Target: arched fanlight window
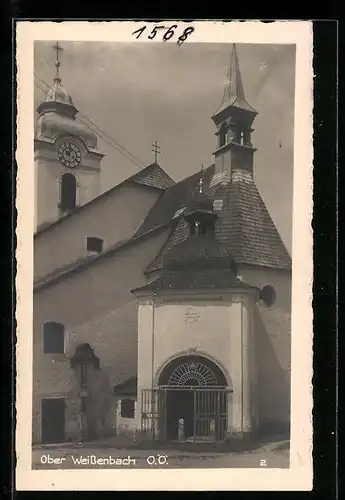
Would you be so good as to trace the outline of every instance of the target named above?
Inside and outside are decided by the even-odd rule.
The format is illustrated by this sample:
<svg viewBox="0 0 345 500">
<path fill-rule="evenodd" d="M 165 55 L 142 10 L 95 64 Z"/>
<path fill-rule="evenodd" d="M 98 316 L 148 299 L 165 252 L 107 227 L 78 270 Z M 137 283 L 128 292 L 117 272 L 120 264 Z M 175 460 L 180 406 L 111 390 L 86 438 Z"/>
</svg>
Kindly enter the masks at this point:
<svg viewBox="0 0 345 500">
<path fill-rule="evenodd" d="M 63 210 L 69 211 L 75 209 L 77 204 L 77 182 L 75 176 L 71 174 L 67 173 L 62 176 L 61 181 L 60 207 Z"/>
<path fill-rule="evenodd" d="M 227 381 L 221 369 L 209 360 L 200 356 L 181 356 L 171 361 L 163 370 L 159 378 L 159 386 L 166 386 L 220 386 L 224 387 L 227 386 Z"/>
<path fill-rule="evenodd" d="M 168 380 L 168 385 L 176 385 L 183 386 L 187 385 L 194 386 L 212 386 L 217 385 L 217 378 L 215 374 L 210 367 L 202 363 L 192 360 L 181 364 L 174 369 L 171 374 Z"/>
<path fill-rule="evenodd" d="M 48 322 L 44 324 L 43 331 L 43 335 L 44 353 L 49 354 L 55 354 L 64 353 L 65 347 L 65 329 L 63 324 L 55 322 Z"/>
</svg>

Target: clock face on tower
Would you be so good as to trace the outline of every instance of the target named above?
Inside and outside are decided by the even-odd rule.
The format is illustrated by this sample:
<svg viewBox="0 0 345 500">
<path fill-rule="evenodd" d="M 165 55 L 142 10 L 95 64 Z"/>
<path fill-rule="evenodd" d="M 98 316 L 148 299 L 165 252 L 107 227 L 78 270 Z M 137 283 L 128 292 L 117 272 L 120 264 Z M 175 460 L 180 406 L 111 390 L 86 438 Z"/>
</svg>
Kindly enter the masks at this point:
<svg viewBox="0 0 345 500">
<path fill-rule="evenodd" d="M 74 144 L 70 142 L 65 142 L 59 147 L 58 154 L 59 159 L 61 163 L 67 167 L 74 168 L 78 166 L 81 160 L 81 153 L 79 148 Z"/>
</svg>

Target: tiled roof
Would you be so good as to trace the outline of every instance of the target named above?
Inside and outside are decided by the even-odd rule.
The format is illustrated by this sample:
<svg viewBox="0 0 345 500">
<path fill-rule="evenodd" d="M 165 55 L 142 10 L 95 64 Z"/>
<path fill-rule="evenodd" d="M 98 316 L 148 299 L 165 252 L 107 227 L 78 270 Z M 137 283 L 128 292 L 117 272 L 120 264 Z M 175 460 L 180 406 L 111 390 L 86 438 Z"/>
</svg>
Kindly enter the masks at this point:
<svg viewBox="0 0 345 500">
<path fill-rule="evenodd" d="M 222 244 L 211 236 L 198 236 L 194 235 L 173 246 L 171 250 L 165 254 L 163 264 L 165 269 L 174 270 L 183 270 L 210 269 L 233 269 L 231 256 L 226 246 Z"/>
<path fill-rule="evenodd" d="M 239 171 L 233 173 L 232 182 L 229 186 L 218 188 L 214 194 L 214 199 L 223 199 L 223 207 L 216 222 L 216 234 L 218 239 L 228 245 L 233 259 L 237 263 L 287 269 L 291 269 L 291 259 L 279 234 L 258 191 L 252 176 L 245 172 Z"/>
<path fill-rule="evenodd" d="M 150 187 L 154 187 L 160 189 L 167 189 L 175 184 L 175 183 L 167 173 L 157 164 L 153 163 L 144 169 L 135 174 L 128 179 L 132 182 L 145 185 Z"/>
<path fill-rule="evenodd" d="M 141 234 L 157 226 L 164 224 L 173 219 L 174 216 L 177 210 L 187 207 L 191 202 L 192 198 L 197 196 L 200 172 L 196 172 L 196 173 L 175 184 L 164 192 L 161 197 L 151 210 L 136 234 Z M 209 184 L 213 171 L 213 165 L 204 171 L 204 185 Z"/>
<path fill-rule="evenodd" d="M 214 169 L 213 165 L 204 171 L 204 190 L 214 200 L 222 200 L 222 209 L 217 212 L 216 228 L 215 237 L 228 248 L 233 259 L 236 264 L 245 264 L 284 269 L 291 269 L 291 259 L 287 251 L 250 174 L 240 170 L 233 172 L 231 184 L 210 189 L 209 185 Z M 191 198 L 196 196 L 199 174 L 197 173 L 172 186 L 164 193 L 154 206 L 136 234 L 144 232 L 172 220 L 177 211 L 189 205 Z M 145 271 L 149 272 L 160 269 L 163 265 L 164 256 L 176 244 L 185 240 L 188 235 L 188 228 L 186 222 L 182 219 L 180 214 L 172 228 L 171 234 L 166 243 L 155 259 Z"/>
<path fill-rule="evenodd" d="M 212 269 L 207 271 L 184 271 L 180 272 L 172 271 L 166 271 L 158 278 L 152 282 L 139 288 L 132 290 L 133 292 L 146 291 L 173 290 L 179 290 L 199 288 L 204 289 L 228 289 L 233 288 L 257 290 L 256 288 L 238 279 L 230 269 Z"/>
<path fill-rule="evenodd" d="M 170 235 L 167 240 L 165 244 L 161 249 L 152 263 L 146 268 L 145 273 L 147 273 L 163 268 L 164 258 L 176 244 L 187 239 L 189 233 L 187 224 L 183 218 L 179 218 L 173 226 Z"/>
</svg>

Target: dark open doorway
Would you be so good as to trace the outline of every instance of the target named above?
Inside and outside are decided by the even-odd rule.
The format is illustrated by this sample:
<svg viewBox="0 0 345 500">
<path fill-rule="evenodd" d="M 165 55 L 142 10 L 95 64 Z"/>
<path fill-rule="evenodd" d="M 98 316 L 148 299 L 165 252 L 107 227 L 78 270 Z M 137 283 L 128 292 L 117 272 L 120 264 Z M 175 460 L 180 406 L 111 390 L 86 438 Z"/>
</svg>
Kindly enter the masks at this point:
<svg viewBox="0 0 345 500">
<path fill-rule="evenodd" d="M 167 421 L 166 424 L 167 440 L 177 440 L 179 437 L 179 420 L 182 419 L 184 423 L 184 438 L 187 439 L 193 436 L 194 432 L 194 392 L 191 390 L 175 390 L 171 391 L 167 390 L 167 409 L 166 416 Z"/>
<path fill-rule="evenodd" d="M 42 399 L 41 403 L 42 427 L 42 434 L 41 439 L 42 443 L 59 443 L 65 441 L 65 398 L 48 398 L 46 399 Z"/>
<path fill-rule="evenodd" d="M 229 394 L 232 392 L 222 371 L 215 363 L 201 356 L 182 356 L 169 363 L 160 376 L 158 389 L 143 389 L 142 394 L 141 410 L 142 420 L 141 429 L 147 434 L 151 434 L 153 439 L 167 440 L 172 441 L 178 440 L 199 441 L 220 441 L 225 439 L 228 420 L 228 414 Z"/>
</svg>

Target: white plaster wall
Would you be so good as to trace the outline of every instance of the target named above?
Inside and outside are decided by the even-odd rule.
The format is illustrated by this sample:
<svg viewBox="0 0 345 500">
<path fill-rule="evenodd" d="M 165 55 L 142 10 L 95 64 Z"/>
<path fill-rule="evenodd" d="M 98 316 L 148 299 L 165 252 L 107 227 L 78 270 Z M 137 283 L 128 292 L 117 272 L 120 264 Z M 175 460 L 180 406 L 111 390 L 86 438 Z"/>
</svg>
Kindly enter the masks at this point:
<svg viewBox="0 0 345 500">
<path fill-rule="evenodd" d="M 71 173 L 76 177 L 78 186 L 77 199 L 77 205 L 83 205 L 100 194 L 100 168 L 101 156 L 88 152 L 83 142 L 78 137 L 64 136 L 56 140 L 54 144 L 37 142 L 35 149 L 35 161 L 37 168 L 37 224 L 38 228 L 41 224 L 52 222 L 59 218 L 60 214 L 58 206 L 60 199 L 60 184 L 61 178 L 64 173 Z M 79 166 L 74 169 L 66 168 L 58 159 L 58 150 L 60 145 L 65 141 L 70 141 L 77 143 L 82 153 L 82 160 Z"/>
<path fill-rule="evenodd" d="M 290 419 L 291 332 L 291 273 L 288 271 L 250 266 L 243 266 L 238 269 L 238 273 L 244 281 L 260 288 L 266 285 L 272 285 L 276 292 L 276 302 L 268 308 L 261 300 L 255 309 L 253 317 L 255 333 L 255 348 L 257 364 L 252 376 L 254 385 L 252 390 L 257 400 L 258 413 L 257 418 L 261 426 L 272 428 L 276 425 L 281 428 L 287 425 Z"/>
<path fill-rule="evenodd" d="M 291 272 L 288 270 L 282 270 L 262 267 L 243 265 L 238 267 L 238 275 L 241 276 L 243 281 L 247 283 L 262 289 L 265 285 L 272 285 L 276 292 L 276 302 L 274 306 L 290 312 L 291 308 Z"/>
<path fill-rule="evenodd" d="M 206 301 L 202 303 L 176 304 L 158 305 L 155 309 L 154 334 L 154 341 L 153 345 L 154 353 L 154 363 L 153 368 L 155 375 L 160 368 L 171 356 L 194 347 L 198 351 L 208 353 L 210 357 L 215 359 L 227 368 L 230 364 L 230 306 L 226 303 L 219 303 L 211 304 Z"/>
<path fill-rule="evenodd" d="M 85 342 L 89 343 L 100 360 L 102 370 L 107 377 L 111 385 L 116 385 L 135 375 L 137 371 L 137 300 L 130 290 L 147 282 L 142 270 L 151 262 L 168 235 L 166 231 L 145 239 L 124 251 L 95 263 L 84 270 L 34 293 L 33 350 L 33 398 L 34 437 L 35 441 L 39 440 L 39 398 L 47 394 L 63 395 L 67 397 L 72 385 L 73 373 L 70 367 L 69 358 L 73 354 L 77 344 Z M 55 321 L 64 324 L 66 329 L 66 353 L 54 355 L 43 353 L 43 324 L 48 321 Z"/>
<path fill-rule="evenodd" d="M 75 212 L 72 217 L 67 217 L 59 221 L 56 225 L 37 235 L 34 240 L 34 273 L 36 279 L 78 259 L 87 256 L 86 239 L 91 236 L 103 239 L 103 251 L 122 241 L 131 238 L 159 196 L 160 191 L 135 184 L 125 184 L 112 192 L 104 195 L 79 211 Z M 83 204 L 90 200 L 86 199 L 90 194 L 89 185 L 93 183 L 92 175 L 84 173 L 84 179 L 80 181 L 79 193 L 83 200 Z M 55 200 L 57 195 L 51 194 L 51 198 Z M 57 182 L 56 187 L 60 188 Z M 51 184 L 48 189 L 52 189 Z"/>
<path fill-rule="evenodd" d="M 228 301 L 211 301 L 209 297 L 203 301 L 178 303 L 177 302 L 141 301 L 139 306 L 138 325 L 138 387 L 139 409 L 141 402 L 142 389 L 147 389 L 157 386 L 160 372 L 175 357 L 188 354 L 203 355 L 218 364 L 227 378 L 230 387 L 233 391 L 229 403 L 229 431 L 234 432 L 249 432 L 253 426 L 252 415 L 256 415 L 256 409 L 251 406 L 258 404 L 253 396 L 253 377 L 256 372 L 256 361 L 253 341 L 255 324 L 252 317 L 254 310 L 252 299 L 245 295 L 235 295 Z M 137 425 L 140 425 L 140 412 L 137 412 Z"/>
</svg>

